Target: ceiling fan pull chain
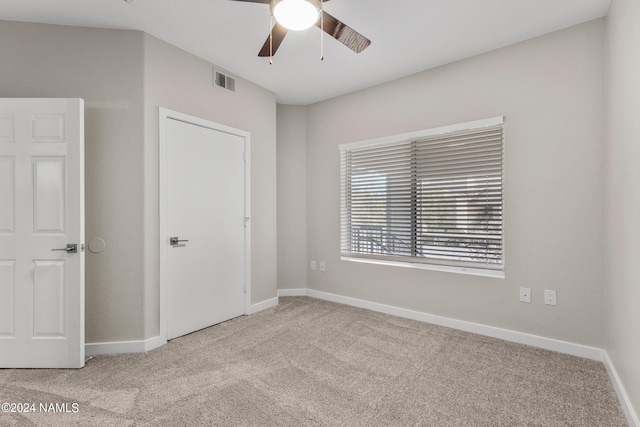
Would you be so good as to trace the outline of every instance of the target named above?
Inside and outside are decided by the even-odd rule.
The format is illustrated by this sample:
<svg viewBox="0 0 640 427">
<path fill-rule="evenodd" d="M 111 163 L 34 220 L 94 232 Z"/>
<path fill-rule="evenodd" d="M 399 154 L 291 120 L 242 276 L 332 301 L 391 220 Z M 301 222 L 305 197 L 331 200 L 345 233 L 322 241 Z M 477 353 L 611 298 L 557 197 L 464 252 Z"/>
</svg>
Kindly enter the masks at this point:
<svg viewBox="0 0 640 427">
<path fill-rule="evenodd" d="M 270 18 L 270 25 L 269 42 L 270 58 L 269 62 L 271 66 L 273 63 L 273 25 L 274 27 L 273 20 L 273 15 L 271 15 Z"/>
<path fill-rule="evenodd" d="M 320 41 L 320 47 L 321 51 L 320 60 L 323 61 L 324 59 L 323 47 L 324 47 L 323 39 L 324 35 L 324 19 L 323 4 L 324 0 L 321 0 L 320 5 L 321 3 L 320 13 L 320 17 L 321 31 L 320 36 L 321 34 Z"/>
</svg>

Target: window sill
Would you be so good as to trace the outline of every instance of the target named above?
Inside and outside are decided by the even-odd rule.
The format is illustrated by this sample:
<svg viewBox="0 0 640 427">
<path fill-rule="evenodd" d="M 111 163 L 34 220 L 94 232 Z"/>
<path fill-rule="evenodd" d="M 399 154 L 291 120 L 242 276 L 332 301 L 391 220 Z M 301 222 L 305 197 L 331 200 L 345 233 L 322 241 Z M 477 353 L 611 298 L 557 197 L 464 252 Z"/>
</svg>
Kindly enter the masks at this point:
<svg viewBox="0 0 640 427">
<path fill-rule="evenodd" d="M 376 259 L 370 259 L 342 256 L 340 260 L 345 261 L 364 263 L 390 266 L 421 269 L 470 275 L 504 279 L 505 277 L 504 271 L 492 270 L 486 270 L 473 268 L 441 265 L 405 262 L 380 260 Z"/>
</svg>

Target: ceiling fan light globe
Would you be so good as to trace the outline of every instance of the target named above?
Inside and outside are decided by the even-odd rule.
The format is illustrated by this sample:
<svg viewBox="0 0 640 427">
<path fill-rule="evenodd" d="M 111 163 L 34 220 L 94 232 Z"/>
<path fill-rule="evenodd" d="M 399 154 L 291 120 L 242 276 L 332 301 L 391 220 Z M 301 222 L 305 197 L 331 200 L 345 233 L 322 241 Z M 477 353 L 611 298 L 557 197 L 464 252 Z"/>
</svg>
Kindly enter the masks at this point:
<svg viewBox="0 0 640 427">
<path fill-rule="evenodd" d="M 270 4 L 271 12 L 274 17 L 279 24 L 290 30 L 294 30 L 298 31 L 307 29 L 314 25 L 318 20 L 320 16 L 320 0 L 272 0 Z"/>
</svg>

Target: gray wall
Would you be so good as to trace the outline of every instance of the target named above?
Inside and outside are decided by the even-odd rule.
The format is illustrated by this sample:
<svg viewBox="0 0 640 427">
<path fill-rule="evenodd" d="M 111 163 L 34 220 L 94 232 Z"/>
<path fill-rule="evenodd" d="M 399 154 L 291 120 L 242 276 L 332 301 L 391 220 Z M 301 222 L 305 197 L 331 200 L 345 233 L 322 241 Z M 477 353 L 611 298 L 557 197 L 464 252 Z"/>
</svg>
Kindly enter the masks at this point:
<svg viewBox="0 0 640 427">
<path fill-rule="evenodd" d="M 145 321 L 149 330 L 146 336 L 156 336 L 158 299 L 158 178 L 158 108 L 163 107 L 251 132 L 251 291 L 252 304 L 276 297 L 277 270 L 276 221 L 276 109 L 275 94 L 236 76 L 236 92 L 231 92 L 212 86 L 212 64 L 205 61 L 149 35 L 145 35 L 145 49 L 144 53 L 145 77 L 145 242 L 147 277 L 145 285 L 146 304 L 149 315 Z"/>
<path fill-rule="evenodd" d="M 605 272 L 606 292 L 605 297 L 606 349 L 613 362 L 637 414 L 640 414 L 640 218 L 640 98 L 640 33 L 638 24 L 640 20 L 640 3 L 635 0 L 613 0 L 606 21 L 607 49 L 606 150 L 606 190 L 605 209 L 606 251 Z"/>
<path fill-rule="evenodd" d="M 278 289 L 307 288 L 307 248 L 306 227 L 307 221 L 306 198 L 306 107 L 278 105 L 277 110 L 277 177 L 278 199 Z"/>
<path fill-rule="evenodd" d="M 106 242 L 106 250 L 99 254 L 86 253 L 86 341 L 90 343 L 149 339 L 159 333 L 158 222 L 158 105 L 252 132 L 252 143 L 252 301 L 256 303 L 276 296 L 276 148 L 275 143 L 276 107 L 274 94 L 242 79 L 237 79 L 237 91 L 234 95 L 212 87 L 212 65 L 141 32 L 73 27 L 0 21 L 0 97 L 79 97 L 85 99 L 86 240 L 101 236 Z"/>
<path fill-rule="evenodd" d="M 306 107 L 307 222 L 308 258 L 327 261 L 327 272 L 308 271 L 308 288 L 591 346 L 603 347 L 603 167 L 602 163 L 604 95 L 604 20 L 600 19 L 399 80 Z M 450 273 L 340 261 L 339 255 L 339 144 L 490 117 L 506 115 L 505 212 L 506 259 L 506 280 Z M 557 289 L 558 306 L 543 305 L 543 289 Z M 519 303 L 520 286 L 532 287 L 532 304 Z M 294 206 L 299 203 L 298 196 L 290 196 L 287 203 L 281 194 L 279 206 Z M 293 115 L 300 113 L 280 108 L 279 114 Z M 296 239 L 279 246 L 300 244 Z M 300 151 L 298 161 L 305 161 Z M 286 269 L 285 259 L 279 265 Z M 280 278 L 290 273 L 280 272 Z"/>
<path fill-rule="evenodd" d="M 106 30 L 0 21 L 0 97 L 77 97 L 85 99 L 85 171 L 86 241 L 101 236 L 106 242 L 106 249 L 100 254 L 86 253 L 86 342 L 99 342 L 140 339 L 144 337 L 144 293 L 141 285 L 144 279 L 143 236 L 143 137 L 143 34 L 139 32 Z"/>
</svg>

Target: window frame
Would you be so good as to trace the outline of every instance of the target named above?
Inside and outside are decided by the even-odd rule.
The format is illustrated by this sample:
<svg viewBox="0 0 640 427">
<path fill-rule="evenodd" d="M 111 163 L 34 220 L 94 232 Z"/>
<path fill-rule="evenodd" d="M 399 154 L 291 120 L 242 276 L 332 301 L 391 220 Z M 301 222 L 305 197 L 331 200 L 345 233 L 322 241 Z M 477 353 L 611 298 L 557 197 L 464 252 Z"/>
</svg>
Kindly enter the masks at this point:
<svg viewBox="0 0 640 427">
<path fill-rule="evenodd" d="M 452 272 L 491 277 L 504 278 L 505 255 L 504 196 L 504 163 L 505 153 L 504 134 L 505 116 L 497 116 L 491 118 L 473 121 L 373 139 L 343 144 L 339 145 L 340 159 L 340 246 L 341 260 L 348 261 Z M 500 127 L 502 132 L 500 174 L 500 198 L 501 220 L 500 226 L 501 262 L 490 265 L 476 262 L 467 262 L 460 260 L 444 260 L 433 257 L 415 255 L 414 251 L 418 246 L 413 239 L 418 238 L 412 234 L 418 229 L 418 221 L 414 221 L 415 212 L 411 212 L 412 220 L 411 255 L 397 256 L 390 254 L 383 254 L 367 253 L 355 254 L 344 250 L 344 241 L 352 242 L 351 238 L 345 239 L 345 232 L 353 233 L 351 222 L 352 215 L 351 204 L 353 199 L 351 195 L 352 187 L 346 183 L 345 163 L 350 151 L 369 148 L 391 148 L 424 140 L 441 137 L 458 132 L 465 131 L 483 130 L 483 128 Z M 416 197 L 417 192 L 412 188 L 412 198 Z M 415 206 L 412 201 L 412 211 Z M 350 223 L 345 225 L 345 220 Z"/>
</svg>

